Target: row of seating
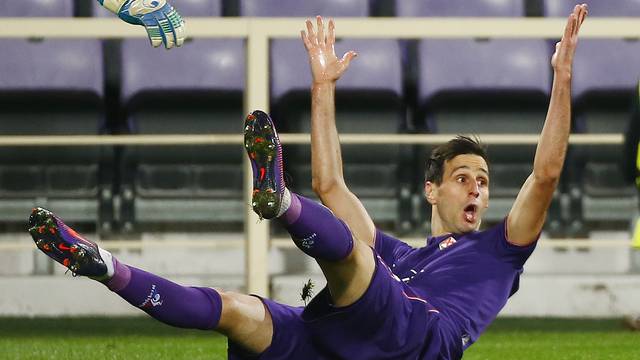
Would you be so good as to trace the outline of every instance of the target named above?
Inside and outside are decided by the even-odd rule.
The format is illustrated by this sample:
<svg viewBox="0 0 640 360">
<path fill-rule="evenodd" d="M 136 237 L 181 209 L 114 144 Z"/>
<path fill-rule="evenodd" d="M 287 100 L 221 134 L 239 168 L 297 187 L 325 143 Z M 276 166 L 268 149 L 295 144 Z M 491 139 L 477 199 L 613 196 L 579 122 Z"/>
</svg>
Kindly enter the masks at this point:
<svg viewBox="0 0 640 360">
<path fill-rule="evenodd" d="M 0 46 L 9 50 L 0 60 L 0 101 L 3 105 L 0 122 L 4 134 L 187 133 L 240 133 L 244 79 L 244 44 L 241 40 L 197 39 L 186 43 L 182 49 L 167 51 L 153 49 L 142 39 L 103 43 L 91 40 L 55 41 L 1 39 Z M 545 40 L 429 40 L 411 41 L 343 39 L 336 44 L 337 53 L 356 48 L 361 55 L 338 85 L 338 124 L 340 132 L 538 133 L 544 118 L 551 80 L 549 61 L 553 46 Z M 127 231 L 139 224 L 169 222 L 200 222 L 240 223 L 246 206 L 242 199 L 240 147 L 214 146 L 210 147 L 114 147 L 71 149 L 5 148 L 0 163 L 0 211 L 6 220 L 23 221 L 24 213 L 33 203 L 46 204 L 74 221 L 96 221 L 105 232 L 118 223 Z M 394 225 L 398 231 L 423 226 L 426 208 L 421 197 L 422 163 L 428 148 L 392 145 L 375 148 L 344 146 L 345 176 L 377 221 Z M 622 132 L 626 117 L 625 94 L 630 94 L 639 72 L 640 42 L 612 39 L 581 41 L 574 68 L 575 132 Z M 574 164 L 566 176 L 555 206 L 564 222 L 553 227 L 580 230 L 582 220 L 625 220 L 635 205 L 630 188 L 617 182 L 619 147 L 572 150 L 569 163 Z M 270 51 L 272 112 L 282 132 L 308 132 L 309 74 L 304 48 L 296 40 L 273 40 Z M 534 147 L 512 146 L 490 150 L 492 165 L 492 209 L 487 218 L 492 222 L 505 214 L 531 167 Z M 524 2 L 510 1 L 439 1 L 402 1 L 397 1 L 396 15 L 473 16 L 523 16 Z M 241 14 L 252 16 L 304 16 L 317 13 L 333 16 L 367 16 L 368 1 L 293 2 L 287 7 L 280 1 L 239 1 Z M 288 146 L 286 159 L 294 190 L 310 195 L 310 156 L 308 146 Z M 0 6 L 0 16 L 39 15 L 72 16 L 72 1 L 55 1 L 56 7 L 46 8 L 47 1 L 24 0 L 17 7 Z M 175 0 L 175 4 L 185 16 L 221 16 L 222 2 L 209 0 Z M 548 16 L 566 16 L 573 2 L 548 1 L 544 8 Z M 601 9 L 591 6 L 591 15 L 613 16 L 611 3 Z M 113 16 L 96 5 L 95 16 Z"/>
<path fill-rule="evenodd" d="M 312 16 L 316 14 L 338 17 L 387 16 L 412 17 L 435 16 L 497 16 L 517 17 L 524 16 L 566 16 L 578 1 L 570 0 L 502 0 L 469 2 L 464 0 L 359 0 L 327 0 L 320 2 L 308 0 L 175 0 L 172 2 L 181 12 L 184 7 L 201 4 L 201 13 L 195 13 L 188 16 L 246 16 L 269 17 L 289 17 Z M 590 12 L 599 16 L 637 16 L 639 0 L 614 0 L 605 2 L 593 1 L 589 4 Z M 78 16 L 94 15 L 101 12 L 93 6 L 85 7 L 89 2 L 85 0 L 76 0 L 75 8 L 69 7 Z M 16 16 L 31 16 L 32 7 L 28 4 L 12 7 Z M 36 0 L 40 5 L 49 6 L 46 1 Z"/>
</svg>

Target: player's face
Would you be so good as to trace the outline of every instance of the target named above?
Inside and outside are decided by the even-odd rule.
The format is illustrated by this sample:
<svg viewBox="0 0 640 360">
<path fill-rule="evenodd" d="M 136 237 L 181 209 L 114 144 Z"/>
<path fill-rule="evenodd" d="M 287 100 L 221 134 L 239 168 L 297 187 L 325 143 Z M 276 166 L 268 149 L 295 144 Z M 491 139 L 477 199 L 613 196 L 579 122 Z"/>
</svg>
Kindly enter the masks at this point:
<svg viewBox="0 0 640 360">
<path fill-rule="evenodd" d="M 480 156 L 472 154 L 463 154 L 445 162 L 442 183 L 438 185 L 433 185 L 432 198 L 430 202 L 435 199 L 436 209 L 446 231 L 454 233 L 464 233 L 477 230 L 480 225 L 482 216 L 488 207 L 489 193 L 489 178 L 487 162 Z"/>
</svg>

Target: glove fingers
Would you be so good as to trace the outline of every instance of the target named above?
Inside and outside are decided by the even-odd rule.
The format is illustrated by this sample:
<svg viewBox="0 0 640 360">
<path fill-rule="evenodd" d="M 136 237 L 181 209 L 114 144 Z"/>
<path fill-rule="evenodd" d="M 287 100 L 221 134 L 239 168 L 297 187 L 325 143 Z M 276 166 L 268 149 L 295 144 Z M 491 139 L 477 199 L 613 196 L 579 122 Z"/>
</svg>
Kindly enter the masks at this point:
<svg viewBox="0 0 640 360">
<path fill-rule="evenodd" d="M 179 13 L 172 7 L 167 13 L 167 17 L 173 29 L 174 34 L 176 43 L 176 46 L 180 46 L 184 43 L 185 33 L 184 25 L 184 21 Z"/>
<path fill-rule="evenodd" d="M 178 12 L 170 4 L 165 4 L 162 8 L 139 17 L 147 31 L 151 43 L 153 47 L 157 47 L 163 44 L 168 50 L 176 46 L 182 46 L 185 36 L 184 25 L 184 21 Z"/>
<path fill-rule="evenodd" d="M 159 22 L 165 39 L 165 47 L 168 49 L 172 48 L 175 44 L 176 42 L 176 38 L 174 30 L 170 23 L 169 24 L 168 20 L 165 19 Z"/>
<path fill-rule="evenodd" d="M 180 47 L 184 43 L 185 37 L 185 32 L 184 25 L 182 25 L 180 26 L 175 28 L 176 46 Z"/>
<path fill-rule="evenodd" d="M 150 42 L 153 47 L 157 47 L 161 45 L 164 41 L 164 37 L 162 31 L 159 26 L 155 25 L 146 25 L 145 23 L 145 27 L 147 31 Z"/>
</svg>

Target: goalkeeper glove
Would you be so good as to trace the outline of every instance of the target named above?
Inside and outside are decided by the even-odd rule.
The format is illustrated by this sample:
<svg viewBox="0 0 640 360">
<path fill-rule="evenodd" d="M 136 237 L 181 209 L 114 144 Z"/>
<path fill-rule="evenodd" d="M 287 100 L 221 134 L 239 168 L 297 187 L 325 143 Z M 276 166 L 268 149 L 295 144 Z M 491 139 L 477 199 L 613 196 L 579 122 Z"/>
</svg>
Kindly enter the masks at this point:
<svg viewBox="0 0 640 360">
<path fill-rule="evenodd" d="M 136 25 L 141 25 L 145 27 L 153 47 L 157 47 L 163 44 L 168 50 L 174 46 L 181 46 L 185 40 L 184 21 L 178 12 L 165 0 L 97 0 L 101 5 L 112 12 L 116 14 L 123 20 L 128 23 Z"/>
</svg>

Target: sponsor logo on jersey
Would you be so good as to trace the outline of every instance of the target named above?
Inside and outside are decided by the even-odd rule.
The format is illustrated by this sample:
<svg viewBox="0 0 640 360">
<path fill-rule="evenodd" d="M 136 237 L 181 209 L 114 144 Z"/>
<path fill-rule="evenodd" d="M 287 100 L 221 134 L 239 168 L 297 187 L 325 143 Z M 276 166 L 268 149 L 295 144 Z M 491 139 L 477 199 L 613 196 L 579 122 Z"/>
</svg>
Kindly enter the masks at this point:
<svg viewBox="0 0 640 360">
<path fill-rule="evenodd" d="M 455 238 L 451 237 L 448 237 L 448 238 L 444 240 L 439 243 L 439 250 L 443 250 L 456 243 L 457 242 Z"/>
<path fill-rule="evenodd" d="M 153 284 L 149 294 L 145 300 L 139 307 L 143 308 L 147 308 L 152 307 L 161 306 L 163 302 L 161 299 L 161 295 L 160 294 L 157 290 L 155 284 Z"/>
</svg>

